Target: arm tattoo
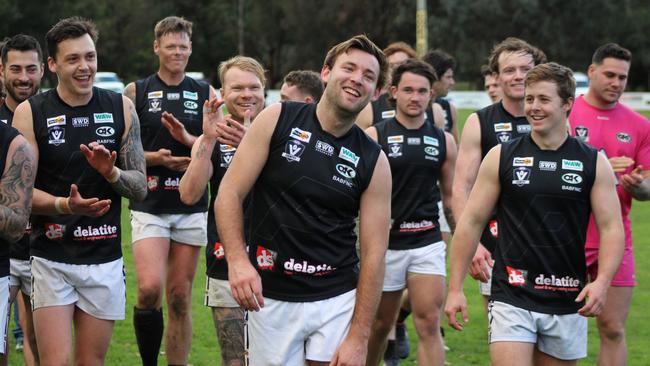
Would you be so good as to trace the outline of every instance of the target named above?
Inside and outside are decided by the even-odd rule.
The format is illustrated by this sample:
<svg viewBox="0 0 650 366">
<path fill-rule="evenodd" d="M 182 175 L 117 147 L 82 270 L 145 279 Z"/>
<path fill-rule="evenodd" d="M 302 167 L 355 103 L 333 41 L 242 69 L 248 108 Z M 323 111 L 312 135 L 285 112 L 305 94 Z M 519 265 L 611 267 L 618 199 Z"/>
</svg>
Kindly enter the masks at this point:
<svg viewBox="0 0 650 366">
<path fill-rule="evenodd" d="M 444 206 L 443 209 L 444 214 L 446 218 L 452 234 L 455 232 L 456 224 L 455 218 L 452 211 L 450 207 Z"/>
<path fill-rule="evenodd" d="M 31 209 L 32 195 L 35 174 L 34 157 L 29 148 L 27 142 L 23 142 L 20 146 L 17 147 L 13 155 L 7 157 L 7 162 L 10 162 L 9 168 L 2 177 L 0 184 L 0 237 L 10 242 L 14 242 L 20 239 L 25 231 Z"/>
<path fill-rule="evenodd" d="M 239 308 L 232 308 L 216 307 L 212 309 L 213 311 L 213 319 L 216 330 L 222 357 L 222 365 L 232 366 L 239 365 L 244 365 L 244 353 L 245 349 L 244 340 L 244 312 Z"/>
<path fill-rule="evenodd" d="M 206 152 L 207 148 L 207 143 L 206 145 L 205 139 L 202 139 L 200 143 L 197 151 L 196 154 L 197 159 L 199 159 L 203 157 Z"/>
<path fill-rule="evenodd" d="M 126 137 L 122 142 L 119 153 L 119 161 L 123 169 L 119 178 L 116 182 L 111 184 L 114 190 L 122 196 L 138 201 L 142 201 L 146 198 L 147 191 L 145 166 L 146 166 L 143 149 L 140 136 L 139 120 L 134 107 L 131 104 L 129 108 L 131 119 L 131 125 Z"/>
</svg>

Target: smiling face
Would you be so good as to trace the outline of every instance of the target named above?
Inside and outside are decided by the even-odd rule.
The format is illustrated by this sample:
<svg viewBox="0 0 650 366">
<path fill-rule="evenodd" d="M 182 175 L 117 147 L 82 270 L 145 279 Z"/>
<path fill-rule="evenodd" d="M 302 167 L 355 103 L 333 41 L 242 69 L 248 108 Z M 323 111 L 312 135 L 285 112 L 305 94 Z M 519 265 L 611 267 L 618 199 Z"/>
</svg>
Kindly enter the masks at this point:
<svg viewBox="0 0 650 366">
<path fill-rule="evenodd" d="M 250 116 L 252 121 L 264 108 L 264 88 L 262 83 L 258 77 L 252 72 L 242 70 L 236 67 L 231 67 L 224 75 L 224 82 L 221 91 L 228 111 L 233 117 L 240 122 L 244 120 L 245 111 L 249 110 L 251 114 Z"/>
<path fill-rule="evenodd" d="M 350 48 L 345 52 L 340 54 L 331 69 L 326 65 L 321 72 L 322 78 L 326 84 L 324 95 L 328 102 L 337 107 L 341 111 L 353 114 L 357 114 L 370 102 L 371 98 L 378 96 L 380 91 L 377 87 L 377 83 L 380 70 L 379 62 L 373 55 L 355 48 Z"/>
<path fill-rule="evenodd" d="M 525 92 L 524 81 L 527 72 L 531 70 L 534 66 L 533 55 L 523 52 L 502 52 L 498 58 L 498 74 L 497 78 L 503 94 L 503 98 L 508 98 L 514 101 L 519 101 L 523 100 Z"/>
<path fill-rule="evenodd" d="M 43 74 L 43 65 L 36 51 L 25 51 L 11 50 L 7 52 L 7 62 L 0 67 L 8 96 L 13 102 L 14 106 L 34 95 L 38 92 Z"/>
<path fill-rule="evenodd" d="M 533 130 L 538 133 L 545 133 L 551 130 L 559 128 L 565 128 L 567 115 L 573 104 L 573 97 L 570 97 L 565 103 L 560 96 L 559 97 L 557 83 L 549 81 L 539 81 L 528 85 L 525 89 L 525 111 L 526 117 Z"/>
<path fill-rule="evenodd" d="M 426 110 L 433 95 L 433 92 L 429 81 L 426 77 L 410 72 L 405 72 L 401 77 L 397 87 L 391 85 L 390 92 L 396 102 L 397 112 L 411 118 L 416 118 L 424 115 Z"/>
<path fill-rule="evenodd" d="M 58 43 L 56 54 L 56 59 L 52 57 L 48 57 L 48 66 L 51 72 L 56 73 L 58 78 L 59 84 L 58 89 L 64 93 L 76 97 L 87 97 L 92 95 L 92 89 L 95 75 L 97 68 L 97 55 L 94 42 L 88 33 L 78 38 L 67 39 Z"/>
<path fill-rule="evenodd" d="M 588 74 L 590 82 L 587 98 L 595 105 L 602 108 L 612 108 L 618 101 L 625 89 L 630 66 L 630 62 L 612 57 L 604 58 L 601 64 L 591 64 L 588 70 Z"/>
<path fill-rule="evenodd" d="M 160 69 L 164 70 L 172 74 L 176 74 L 184 72 L 192 52 L 192 47 L 189 35 L 184 32 L 167 33 L 163 35 L 158 39 L 154 41 L 154 51 L 159 58 L 160 65 Z"/>
</svg>

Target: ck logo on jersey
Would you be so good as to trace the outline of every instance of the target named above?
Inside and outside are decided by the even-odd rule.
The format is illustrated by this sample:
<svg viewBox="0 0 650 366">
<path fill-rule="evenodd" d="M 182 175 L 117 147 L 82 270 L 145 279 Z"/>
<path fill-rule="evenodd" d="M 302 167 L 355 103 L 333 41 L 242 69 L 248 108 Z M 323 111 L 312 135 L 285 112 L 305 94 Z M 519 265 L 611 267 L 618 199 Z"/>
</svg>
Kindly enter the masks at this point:
<svg viewBox="0 0 650 366">
<path fill-rule="evenodd" d="M 524 125 L 517 125 L 517 131 L 519 134 L 523 134 L 530 133 L 532 129 L 532 128 L 530 125 L 526 124 Z"/>
<path fill-rule="evenodd" d="M 424 144 L 428 145 L 437 146 L 435 147 L 439 146 L 439 142 L 437 138 L 435 138 L 428 136 L 423 136 L 423 140 Z"/>
<path fill-rule="evenodd" d="M 288 162 L 300 162 L 300 157 L 303 153 L 306 147 L 299 141 L 293 140 L 289 140 L 285 146 L 285 150 L 282 154 L 283 157 L 287 159 Z"/>
<path fill-rule="evenodd" d="M 512 131 L 512 124 L 510 123 L 498 123 L 494 125 L 494 130 L 495 132 L 499 132 Z"/>
<path fill-rule="evenodd" d="M 524 286 L 526 282 L 527 272 L 526 270 L 516 269 L 509 266 L 506 266 L 506 270 L 508 275 L 508 281 L 510 285 L 517 286 Z"/>
<path fill-rule="evenodd" d="M 55 126 L 48 129 L 48 136 L 49 138 L 48 143 L 57 146 L 61 144 L 65 143 L 65 128 L 63 127 Z"/>
<path fill-rule="evenodd" d="M 198 100 L 198 94 L 197 92 L 193 92 L 185 91 L 184 89 L 183 94 L 183 98 L 186 99 L 194 100 Z"/>
<path fill-rule="evenodd" d="M 562 180 L 567 183 L 570 184 L 576 185 L 581 183 L 582 182 L 582 178 L 579 174 L 573 173 L 566 173 L 562 175 Z"/>
<path fill-rule="evenodd" d="M 225 258 L 225 251 L 221 243 L 220 242 L 216 242 L 214 246 L 213 253 L 216 259 L 221 260 Z"/>
<path fill-rule="evenodd" d="M 336 167 L 336 171 L 342 176 L 348 179 L 352 179 L 356 177 L 356 171 L 352 168 L 344 164 L 337 164 Z"/>
<path fill-rule="evenodd" d="M 538 166 L 540 170 L 549 171 L 556 171 L 557 165 L 557 163 L 556 162 L 546 161 L 540 161 Z"/>
<path fill-rule="evenodd" d="M 516 185 L 520 187 L 521 187 L 530 183 L 530 175 L 531 171 L 530 168 L 522 167 L 518 167 L 513 170 L 513 179 L 512 184 Z"/>
<path fill-rule="evenodd" d="M 109 137 L 114 135 L 115 131 L 112 127 L 108 126 L 102 126 L 96 129 L 96 133 L 98 136 L 105 137 Z"/>
<path fill-rule="evenodd" d="M 360 158 L 353 152 L 345 147 L 341 147 L 341 149 L 339 153 L 339 158 L 343 158 L 342 159 L 352 163 L 356 168 L 357 166 Z"/>
<path fill-rule="evenodd" d="M 572 160 L 562 159 L 562 169 L 567 170 L 579 171 L 583 171 L 583 163 L 580 161 L 576 160 Z"/>
<path fill-rule="evenodd" d="M 389 147 L 389 151 L 388 156 L 391 157 L 398 157 L 402 156 L 402 145 L 400 144 L 390 144 Z"/>
<path fill-rule="evenodd" d="M 584 141 L 588 141 L 588 128 L 587 128 L 583 126 L 576 126 L 574 130 L 575 132 L 575 136 L 579 139 Z"/>
<path fill-rule="evenodd" d="M 112 123 L 114 122 L 112 113 L 94 113 L 93 117 L 94 119 L 94 123 L 100 124 L 103 123 Z"/>
<path fill-rule="evenodd" d="M 504 143 L 509 141 L 511 136 L 512 135 L 508 132 L 500 132 L 496 134 L 498 139 L 499 143 Z"/>
<path fill-rule="evenodd" d="M 513 166 L 533 166 L 534 161 L 534 157 L 514 157 L 513 162 Z"/>
<path fill-rule="evenodd" d="M 625 143 L 629 143 L 631 140 L 632 139 L 630 135 L 624 132 L 620 132 L 616 134 L 616 138 L 620 141 Z"/>
<path fill-rule="evenodd" d="M 428 155 L 433 156 L 437 156 L 439 155 L 439 151 L 437 148 L 430 146 L 428 146 L 424 148 L 424 152 Z"/>
<path fill-rule="evenodd" d="M 184 107 L 193 110 L 198 108 L 198 103 L 191 101 L 185 101 L 184 103 Z"/>
<path fill-rule="evenodd" d="M 153 100 L 149 100 L 149 107 L 148 111 L 154 113 L 160 112 L 161 110 L 161 106 L 162 104 L 160 99 L 151 99 Z"/>
<path fill-rule="evenodd" d="M 257 265 L 260 270 L 273 270 L 274 266 L 274 260 L 277 254 L 272 251 L 261 246 L 257 246 L 256 255 L 256 259 Z"/>
<path fill-rule="evenodd" d="M 382 120 L 383 119 L 393 118 L 396 114 L 395 110 L 389 110 L 385 111 L 382 111 L 381 116 Z"/>
<path fill-rule="evenodd" d="M 388 136 L 387 139 L 387 143 L 390 144 L 399 143 L 403 143 L 404 139 L 403 135 L 396 135 L 394 136 Z"/>
<path fill-rule="evenodd" d="M 148 95 L 148 99 L 161 99 L 163 96 L 163 91 L 159 90 L 161 91 L 157 91 L 149 92 Z"/>
<path fill-rule="evenodd" d="M 311 134 L 312 136 L 311 132 L 305 131 L 298 128 L 292 128 L 291 132 L 289 136 L 290 137 L 306 143 L 310 143 Z"/>
<path fill-rule="evenodd" d="M 66 123 L 66 117 L 65 115 L 61 115 L 59 116 L 54 117 L 50 118 L 47 118 L 47 127 L 49 128 L 55 126 L 64 126 Z"/>
</svg>

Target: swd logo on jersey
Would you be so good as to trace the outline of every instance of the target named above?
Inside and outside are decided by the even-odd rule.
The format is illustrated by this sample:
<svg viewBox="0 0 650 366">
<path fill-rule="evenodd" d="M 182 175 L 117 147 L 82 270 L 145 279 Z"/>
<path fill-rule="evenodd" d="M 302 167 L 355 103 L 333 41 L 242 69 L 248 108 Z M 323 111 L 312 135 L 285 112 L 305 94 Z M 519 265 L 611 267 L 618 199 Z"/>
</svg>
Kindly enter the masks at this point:
<svg viewBox="0 0 650 366">
<path fill-rule="evenodd" d="M 540 170 L 547 171 L 556 171 L 557 167 L 557 163 L 556 162 L 548 161 L 540 161 L 538 166 Z"/>
<path fill-rule="evenodd" d="M 498 238 L 498 224 L 496 220 L 490 220 L 488 224 L 489 231 L 491 235 L 495 238 Z"/>
<path fill-rule="evenodd" d="M 517 167 L 522 166 L 532 167 L 534 162 L 534 157 L 514 157 L 513 160 L 513 166 Z"/>
<path fill-rule="evenodd" d="M 410 145 L 420 145 L 421 143 L 421 139 L 418 137 L 411 137 L 407 138 L 407 144 Z"/>
<path fill-rule="evenodd" d="M 423 140 L 425 145 L 439 146 L 439 142 L 437 138 L 435 138 L 428 136 L 423 136 Z"/>
<path fill-rule="evenodd" d="M 386 111 L 382 111 L 381 113 L 381 117 L 382 119 L 386 119 L 395 117 L 396 113 L 396 111 L 394 110 L 388 110 Z"/>
<path fill-rule="evenodd" d="M 398 157 L 402 156 L 402 144 L 396 143 L 395 144 L 391 144 L 389 145 L 389 149 L 388 156 L 391 157 Z"/>
<path fill-rule="evenodd" d="M 509 141 L 511 137 L 511 133 L 509 132 L 498 132 L 496 135 L 499 143 L 504 143 Z"/>
<path fill-rule="evenodd" d="M 300 141 L 294 140 L 289 140 L 285 146 L 285 150 L 281 155 L 289 162 L 298 162 L 301 160 L 300 156 L 304 153 L 305 147 Z"/>
<path fill-rule="evenodd" d="M 575 292 L 579 291 L 580 287 L 580 280 L 573 278 L 569 276 L 559 277 L 552 275 L 549 277 L 543 274 L 539 274 L 535 279 L 535 289 L 556 291 L 571 292 Z"/>
<path fill-rule="evenodd" d="M 54 117 L 50 118 L 47 118 L 46 123 L 48 128 L 55 126 L 64 126 L 66 123 L 66 117 L 65 115 L 61 115 L 59 116 Z"/>
<path fill-rule="evenodd" d="M 108 239 L 117 238 L 117 233 L 118 229 L 117 226 L 109 225 L 106 224 L 98 227 L 89 226 L 82 228 L 81 226 L 77 226 L 73 232 L 73 235 L 76 240 L 90 241 L 95 240 L 103 240 Z"/>
<path fill-rule="evenodd" d="M 524 286 L 526 282 L 527 272 L 526 270 L 522 270 L 513 268 L 509 266 L 506 266 L 506 270 L 508 275 L 508 281 L 510 285 L 517 286 Z"/>
<path fill-rule="evenodd" d="M 164 181 L 164 189 L 167 190 L 178 190 L 180 185 L 180 178 L 178 177 L 172 179 L 171 176 Z"/>
<path fill-rule="evenodd" d="M 497 132 L 501 132 L 512 131 L 512 123 L 498 123 L 494 125 L 494 131 Z"/>
<path fill-rule="evenodd" d="M 588 133 L 589 129 L 584 126 L 576 126 L 574 130 L 575 132 L 575 137 L 583 141 L 587 142 L 588 140 Z"/>
<path fill-rule="evenodd" d="M 76 128 L 89 126 L 89 117 L 73 117 L 72 120 L 72 126 Z"/>
<path fill-rule="evenodd" d="M 180 100 L 180 93 L 167 93 L 167 100 Z"/>
<path fill-rule="evenodd" d="M 356 177 L 356 173 L 354 169 L 344 164 L 337 164 L 336 166 L 336 170 L 339 174 L 348 179 L 352 179 Z"/>
<path fill-rule="evenodd" d="M 48 143 L 52 145 L 58 146 L 64 143 L 65 143 L 65 127 L 55 126 L 48 129 Z"/>
<path fill-rule="evenodd" d="M 625 143 L 629 143 L 630 142 L 632 138 L 631 137 L 628 133 L 622 132 L 620 132 L 616 134 L 616 138 L 620 141 Z"/>
<path fill-rule="evenodd" d="M 147 188 L 151 191 L 156 191 L 158 188 L 159 177 L 157 176 L 147 176 Z"/>
<path fill-rule="evenodd" d="M 225 258 L 225 251 L 223 246 L 220 242 L 216 242 L 214 246 L 213 253 L 216 259 L 221 260 Z"/>
<path fill-rule="evenodd" d="M 46 223 L 45 226 L 45 235 L 48 239 L 53 240 L 59 240 L 63 238 L 65 233 L 66 226 L 64 225 L 57 224 L 53 223 Z"/>
<path fill-rule="evenodd" d="M 286 275 L 292 275 L 296 273 L 303 274 L 307 274 L 315 276 L 322 276 L 332 272 L 337 269 L 327 264 L 319 264 L 317 265 L 311 264 L 304 260 L 298 263 L 294 258 L 289 258 L 289 260 L 285 261 L 283 265 L 284 271 Z"/>
<path fill-rule="evenodd" d="M 103 127 L 98 127 L 96 130 L 96 134 L 99 136 L 104 137 L 108 137 L 113 136 L 115 132 L 114 128 L 113 128 L 109 126 L 101 126 Z"/>
<path fill-rule="evenodd" d="M 99 123 L 97 124 L 106 123 L 112 123 L 114 122 L 112 113 L 96 113 L 93 115 L 94 119 L 94 123 Z"/>
<path fill-rule="evenodd" d="M 257 246 L 256 257 L 257 267 L 261 270 L 269 270 L 269 271 L 274 269 L 274 261 L 278 254 L 274 252 L 261 246 Z"/>
<path fill-rule="evenodd" d="M 342 159 L 352 163 L 356 168 L 357 166 L 360 158 L 353 152 L 345 147 L 341 147 L 341 149 L 339 153 L 339 158 L 343 158 Z"/>
<path fill-rule="evenodd" d="M 325 142 L 318 140 L 317 139 L 315 146 L 315 150 L 318 152 L 323 154 L 327 156 L 333 156 L 334 152 L 334 147 L 331 145 Z"/>
<path fill-rule="evenodd" d="M 289 137 L 301 141 L 305 143 L 309 143 L 312 133 L 307 131 L 302 130 L 298 128 L 292 128 Z"/>
<path fill-rule="evenodd" d="M 581 161 L 577 160 L 572 160 L 562 159 L 562 169 L 567 170 L 579 171 L 583 171 L 583 164 Z"/>
<path fill-rule="evenodd" d="M 531 132 L 532 128 L 530 125 L 526 124 L 524 125 L 517 125 L 517 132 L 520 134 L 526 134 Z"/>
<path fill-rule="evenodd" d="M 512 184 L 521 187 L 530 183 L 530 177 L 531 171 L 529 168 L 523 167 L 518 167 L 513 170 L 513 177 Z"/>
</svg>

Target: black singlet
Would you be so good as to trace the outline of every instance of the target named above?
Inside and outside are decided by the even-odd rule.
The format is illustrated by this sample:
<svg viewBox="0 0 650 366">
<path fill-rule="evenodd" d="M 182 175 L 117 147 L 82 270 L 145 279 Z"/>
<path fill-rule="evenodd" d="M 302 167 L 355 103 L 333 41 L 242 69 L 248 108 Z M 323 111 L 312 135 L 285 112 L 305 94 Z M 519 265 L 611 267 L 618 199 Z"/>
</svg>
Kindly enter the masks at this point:
<svg viewBox="0 0 650 366">
<path fill-rule="evenodd" d="M 372 102 L 371 104 L 373 115 L 373 119 L 372 124 L 374 125 L 386 119 L 392 118 L 396 116 L 396 112 L 394 102 L 389 100 L 389 93 L 382 93 L 377 100 Z M 433 112 L 430 104 L 425 111 L 426 119 L 430 121 L 434 121 Z"/>
<path fill-rule="evenodd" d="M 358 278 L 358 259 L 356 251 L 355 219 L 358 215 L 361 196 L 370 183 L 381 148 L 355 125 L 348 133 L 338 138 L 324 131 L 316 115 L 316 104 L 285 102 L 270 142 L 268 159 L 254 187 L 251 207 L 250 246 L 249 254 L 262 279 L 264 296 L 283 301 L 300 302 L 315 301 L 330 298 L 354 289 Z"/>
<path fill-rule="evenodd" d="M 120 222 L 121 198 L 95 169 L 91 167 L 79 149 L 79 145 L 97 141 L 111 151 L 119 151 L 125 127 L 122 95 L 94 87 L 92 98 L 87 105 L 72 107 L 61 100 L 55 89 L 33 96 L 29 100 L 33 117 L 33 128 L 39 152 L 38 170 L 34 187 L 58 197 L 69 197 L 70 184 L 76 184 L 81 196 L 85 198 L 96 197 L 100 199 L 111 199 L 112 203 L 109 210 L 105 215 L 95 218 L 79 215 L 32 215 L 31 255 L 59 262 L 73 264 L 97 264 L 109 262 L 121 258 Z"/>
<path fill-rule="evenodd" d="M 508 112 L 504 108 L 501 101 L 477 111 L 476 113 L 479 119 L 481 135 L 481 155 L 482 160 L 492 147 L 530 133 L 531 127 L 524 116 L 518 117 L 513 116 Z M 488 224 L 481 234 L 481 242 L 488 251 L 493 252 L 498 236 L 498 227 L 496 218 L 496 214 L 493 214 Z"/>
<path fill-rule="evenodd" d="M 501 190 L 497 208 L 500 235 L 493 256 L 495 260 L 493 274 L 491 298 L 527 310 L 545 313 L 560 314 L 575 313 L 584 303 L 575 303 L 575 298 L 586 284 L 586 270 L 584 246 L 591 208 L 590 195 L 596 173 L 597 151 L 573 137 L 569 137 L 557 150 L 541 150 L 529 135 L 502 145 L 499 167 L 499 178 Z"/>
<path fill-rule="evenodd" d="M 416 249 L 442 240 L 438 219 L 439 213 L 437 204 L 440 198 L 439 189 L 437 185 L 442 165 L 446 158 L 446 139 L 443 131 L 429 123 L 424 123 L 419 129 L 406 129 L 395 117 L 381 122 L 375 126 L 378 136 L 378 141 L 388 158 L 390 165 L 392 177 L 392 189 L 391 212 L 392 226 L 390 232 L 389 249 L 393 250 Z"/>
<path fill-rule="evenodd" d="M 3 173 L 6 166 L 6 163 L 9 147 L 11 143 L 19 134 L 17 130 L 4 123 L 0 123 L 0 174 Z M 12 243 L 3 239 L 0 239 L 0 277 L 5 277 L 9 275 L 10 271 L 10 266 L 9 262 L 10 254 L 10 248 L 13 249 L 14 243 Z"/>
<path fill-rule="evenodd" d="M 442 107 L 445 120 L 444 126 L 444 130 L 447 132 L 452 132 L 453 124 L 453 116 L 450 103 L 447 99 L 442 97 L 439 97 L 435 99 L 435 103 L 439 104 Z"/>
<path fill-rule="evenodd" d="M 185 127 L 189 134 L 196 136 L 202 135 L 202 108 L 205 100 L 209 99 L 209 87 L 206 83 L 198 81 L 186 76 L 178 86 L 168 86 L 159 77 L 157 73 L 145 78 L 135 82 L 136 92 L 136 109 L 140 120 L 143 149 L 147 151 L 157 151 L 162 148 L 170 149 L 172 156 L 191 156 L 191 149 L 172 138 L 170 134 L 161 121 L 162 112 L 166 111 L 174 115 Z M 149 166 L 147 170 L 148 195 L 143 202 L 130 201 L 129 209 L 154 214 L 172 214 L 206 212 L 207 208 L 207 191 L 197 203 L 191 206 L 187 206 L 180 201 L 179 185 L 183 172 L 174 171 L 163 166 Z"/>
</svg>

